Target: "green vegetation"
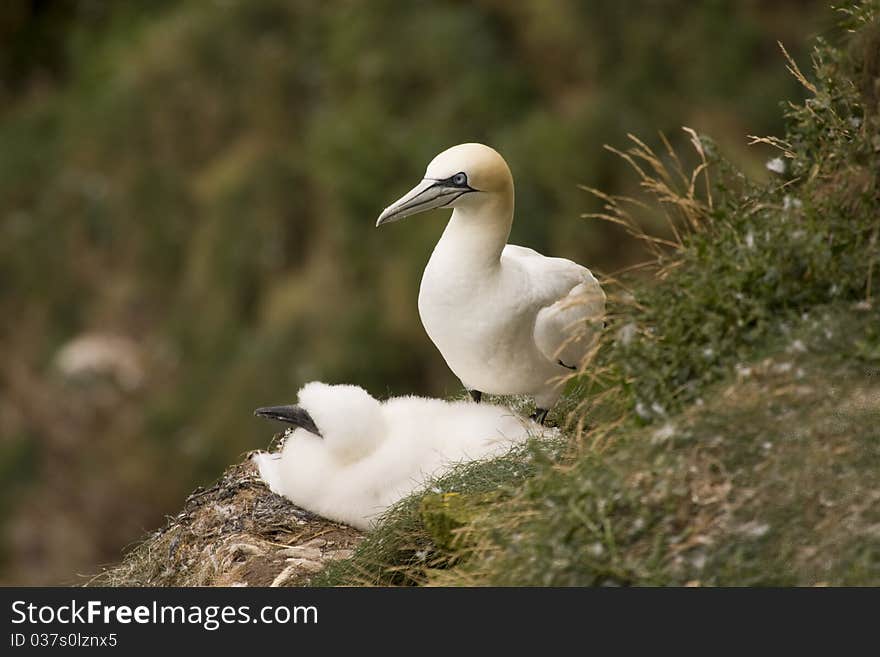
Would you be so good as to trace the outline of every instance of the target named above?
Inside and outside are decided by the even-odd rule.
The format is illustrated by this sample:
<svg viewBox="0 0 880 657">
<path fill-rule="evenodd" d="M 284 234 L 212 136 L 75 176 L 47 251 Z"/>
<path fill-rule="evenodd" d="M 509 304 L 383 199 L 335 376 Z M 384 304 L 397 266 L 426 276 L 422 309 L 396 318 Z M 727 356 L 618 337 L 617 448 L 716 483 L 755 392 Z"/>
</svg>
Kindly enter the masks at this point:
<svg viewBox="0 0 880 657">
<path fill-rule="evenodd" d="M 819 308 L 768 350 L 774 355 L 750 362 L 737 379 L 707 389 L 704 402 L 643 430 L 622 430 L 604 454 L 586 453 L 563 468 L 549 468 L 528 482 L 525 492 L 501 515 L 497 509 L 485 516 L 486 543 L 460 573 L 452 572 L 437 580 L 444 582 L 538 585 L 653 584 L 755 585 L 876 584 L 880 581 L 880 516 L 874 483 L 880 462 L 880 386 L 877 369 L 849 356 L 867 333 L 876 335 L 880 312 L 848 311 L 836 306 Z"/>
<path fill-rule="evenodd" d="M 880 507 L 875 484 L 880 458 L 880 312 L 872 299 L 880 225 L 880 152 L 874 135 L 880 134 L 880 14 L 873 0 L 848 11 L 847 24 L 855 33 L 839 48 L 818 42 L 811 83 L 790 59 L 791 72 L 811 91 L 807 101 L 786 110 L 787 138 L 766 140 L 781 150 L 786 173 L 768 182 L 752 182 L 723 161 L 706 138 L 693 143 L 708 164 L 683 177 L 673 155 L 662 161 L 640 142 L 625 155 L 640 173 L 643 185 L 671 214 L 675 248 L 656 247 L 658 282 L 635 282 L 620 294 L 613 310 L 616 332 L 610 330 L 593 375 L 581 385 L 586 394 L 570 421 L 588 408 L 596 422 L 573 453 L 532 447 L 527 460 L 517 453 L 501 461 L 478 464 L 435 485 L 442 491 L 462 491 L 444 524 L 414 497 L 390 512 L 387 523 L 363 543 L 352 560 L 331 566 L 315 583 L 401 583 L 528 585 L 662 584 L 751 585 L 880 584 Z M 639 231 L 622 198 L 606 197 L 605 214 Z M 476 481 L 491 481 L 498 498 L 488 504 Z M 450 525 L 461 539 L 449 543 Z"/>
<path fill-rule="evenodd" d="M 784 173 L 768 184 L 750 181 L 717 158 L 715 147 L 707 142 L 708 167 L 699 174 L 716 191 L 703 201 L 690 194 L 667 194 L 664 200 L 682 215 L 678 249 L 657 255 L 663 284 L 646 288 L 634 298 L 635 310 L 622 310 L 622 321 L 631 321 L 631 339 L 619 341 L 607 361 L 622 364 L 637 400 L 647 409 L 657 404 L 667 410 L 694 399 L 705 384 L 718 379 L 734 364 L 753 355 L 769 337 L 785 331 L 787 325 L 803 311 L 824 303 L 861 300 L 870 303 L 876 266 L 880 185 L 876 177 L 880 161 L 874 137 L 880 127 L 872 82 L 878 49 L 876 26 L 868 24 L 849 50 L 839 51 L 820 41 L 814 55 L 816 85 L 806 80 L 792 60 L 791 68 L 813 94 L 803 105 L 791 107 L 786 113 L 788 128 L 785 140 L 763 139 L 780 150 L 778 162 Z M 659 195 L 667 191 L 665 180 L 672 176 L 643 146 L 630 151 L 636 165 L 654 164 L 656 171 L 644 173 L 645 185 Z"/>
<path fill-rule="evenodd" d="M 417 494 L 404 499 L 386 513 L 379 527 L 369 534 L 352 559 L 332 564 L 312 581 L 312 585 L 332 585 L 356 583 L 375 583 L 401 585 L 424 583 L 427 573 L 456 563 L 462 555 L 437 546 L 454 544 L 465 529 L 456 522 L 449 522 L 450 515 L 442 510 L 442 500 L 445 495 L 461 496 L 465 501 L 460 510 L 470 507 L 476 517 L 484 519 L 479 507 L 501 503 L 512 498 L 517 487 L 537 476 L 539 464 L 549 465 L 552 455 L 562 454 L 564 442 L 551 442 L 542 446 L 533 443 L 513 450 L 505 456 L 489 461 L 470 463 L 426 485 L 427 497 Z M 427 526 L 434 530 L 433 536 L 423 521 L 426 516 L 435 519 L 434 526 L 429 519 Z M 434 497 L 433 503 L 426 506 L 425 500 Z"/>
</svg>

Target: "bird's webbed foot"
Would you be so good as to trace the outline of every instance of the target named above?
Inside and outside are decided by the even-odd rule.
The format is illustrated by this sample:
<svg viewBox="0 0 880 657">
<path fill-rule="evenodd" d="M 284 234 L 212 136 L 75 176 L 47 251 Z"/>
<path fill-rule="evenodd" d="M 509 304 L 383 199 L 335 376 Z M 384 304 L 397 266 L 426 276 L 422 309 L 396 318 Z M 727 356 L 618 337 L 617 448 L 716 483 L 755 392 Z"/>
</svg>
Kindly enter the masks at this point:
<svg viewBox="0 0 880 657">
<path fill-rule="evenodd" d="M 536 408 L 534 412 L 530 417 L 530 419 L 542 425 L 544 425 L 549 409 Z"/>
<path fill-rule="evenodd" d="M 478 390 L 473 390 L 467 389 L 470 396 L 475 403 L 480 403 L 482 398 L 483 393 Z"/>
</svg>

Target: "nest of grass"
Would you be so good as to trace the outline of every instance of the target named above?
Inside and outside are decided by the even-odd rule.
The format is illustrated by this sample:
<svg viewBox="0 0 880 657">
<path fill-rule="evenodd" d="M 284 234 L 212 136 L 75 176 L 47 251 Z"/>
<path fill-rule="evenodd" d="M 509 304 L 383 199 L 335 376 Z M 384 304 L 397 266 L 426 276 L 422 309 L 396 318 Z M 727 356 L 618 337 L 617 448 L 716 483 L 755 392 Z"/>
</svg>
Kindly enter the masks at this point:
<svg viewBox="0 0 880 657">
<path fill-rule="evenodd" d="M 283 497 L 272 493 L 259 476 L 249 457 L 244 462 L 230 467 L 215 484 L 206 489 L 197 489 L 187 498 L 182 512 L 168 519 L 167 524 L 131 550 L 119 565 L 104 570 L 89 582 L 88 586 L 302 586 L 332 561 L 348 558 L 364 536 L 361 531 L 326 519 L 299 508 Z"/>
</svg>

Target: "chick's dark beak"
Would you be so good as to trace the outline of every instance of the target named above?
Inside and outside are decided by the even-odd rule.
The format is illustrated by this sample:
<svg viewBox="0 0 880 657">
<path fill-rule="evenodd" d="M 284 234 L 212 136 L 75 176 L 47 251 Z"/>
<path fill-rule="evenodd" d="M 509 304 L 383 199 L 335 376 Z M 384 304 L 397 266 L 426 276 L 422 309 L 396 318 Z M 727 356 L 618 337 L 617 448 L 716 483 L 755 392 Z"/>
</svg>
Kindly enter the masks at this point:
<svg viewBox="0 0 880 657">
<path fill-rule="evenodd" d="M 301 428 L 319 437 L 323 437 L 313 419 L 307 411 L 301 407 L 296 405 L 284 405 L 282 406 L 261 407 L 255 410 L 254 415 L 278 421 Z"/>
</svg>

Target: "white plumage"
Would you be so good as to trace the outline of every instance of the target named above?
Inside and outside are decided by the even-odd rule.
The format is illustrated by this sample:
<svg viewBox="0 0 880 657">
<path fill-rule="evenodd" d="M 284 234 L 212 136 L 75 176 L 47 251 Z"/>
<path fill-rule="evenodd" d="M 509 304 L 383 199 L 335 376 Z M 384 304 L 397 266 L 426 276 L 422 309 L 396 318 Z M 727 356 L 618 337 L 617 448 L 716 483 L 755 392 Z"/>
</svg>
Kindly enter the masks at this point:
<svg viewBox="0 0 880 657">
<path fill-rule="evenodd" d="M 294 424 L 298 428 L 288 433 L 280 453 L 258 453 L 253 458 L 262 477 L 273 491 L 286 497 L 299 506 L 322 516 L 367 530 L 377 516 L 399 500 L 420 487 L 430 478 L 443 474 L 457 463 L 498 456 L 533 436 L 548 435 L 551 431 L 518 416 L 508 409 L 497 405 L 454 402 L 412 396 L 392 398 L 381 403 L 360 387 L 310 382 L 298 392 L 298 405 L 257 409 L 257 414 Z"/>
<path fill-rule="evenodd" d="M 462 144 L 440 153 L 428 166 L 423 181 L 380 215 L 377 226 L 436 207 L 453 207 L 453 214 L 424 271 L 417 305 L 424 327 L 453 372 L 469 390 L 495 394 L 519 394 L 533 396 L 539 410 L 535 416 L 542 420 L 561 395 L 563 377 L 582 365 L 603 325 L 605 294 L 589 269 L 568 260 L 546 257 L 531 249 L 506 244 L 513 220 L 514 202 L 513 178 L 505 161 L 495 150 L 480 144 Z"/>
</svg>

